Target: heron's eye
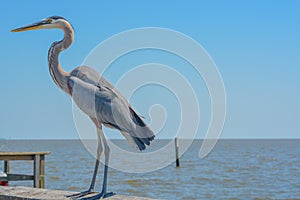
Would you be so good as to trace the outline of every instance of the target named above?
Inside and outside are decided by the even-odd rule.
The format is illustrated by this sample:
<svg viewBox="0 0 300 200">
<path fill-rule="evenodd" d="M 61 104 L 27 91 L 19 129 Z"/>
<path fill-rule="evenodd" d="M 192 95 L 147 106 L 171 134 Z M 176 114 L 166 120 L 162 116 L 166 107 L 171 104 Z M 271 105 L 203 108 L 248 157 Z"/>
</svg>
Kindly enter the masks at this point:
<svg viewBox="0 0 300 200">
<path fill-rule="evenodd" d="M 47 18 L 47 22 L 50 23 L 52 22 L 52 19 L 49 18 L 48 20 Z"/>
</svg>

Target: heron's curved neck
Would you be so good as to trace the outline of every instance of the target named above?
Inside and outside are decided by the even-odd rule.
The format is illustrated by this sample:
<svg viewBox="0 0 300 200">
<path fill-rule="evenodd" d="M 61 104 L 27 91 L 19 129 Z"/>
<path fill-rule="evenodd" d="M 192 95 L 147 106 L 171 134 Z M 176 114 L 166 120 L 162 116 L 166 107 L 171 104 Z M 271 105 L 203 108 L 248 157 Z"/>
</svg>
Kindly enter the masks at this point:
<svg viewBox="0 0 300 200">
<path fill-rule="evenodd" d="M 74 32 L 71 26 L 72 25 L 66 24 L 62 29 L 64 32 L 64 36 L 63 40 L 55 42 L 52 44 L 48 52 L 48 60 L 49 70 L 52 78 L 56 84 L 57 85 L 64 91 L 69 94 L 70 94 L 67 83 L 70 74 L 63 69 L 60 64 L 58 58 L 60 52 L 68 48 L 72 43 L 74 39 Z"/>
</svg>

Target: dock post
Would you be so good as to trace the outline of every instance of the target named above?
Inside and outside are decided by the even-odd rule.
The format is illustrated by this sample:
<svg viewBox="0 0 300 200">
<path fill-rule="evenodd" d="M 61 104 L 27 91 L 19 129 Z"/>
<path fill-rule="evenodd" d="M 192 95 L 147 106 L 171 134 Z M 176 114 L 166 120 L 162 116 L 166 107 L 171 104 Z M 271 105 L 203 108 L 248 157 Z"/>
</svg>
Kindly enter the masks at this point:
<svg viewBox="0 0 300 200">
<path fill-rule="evenodd" d="M 34 187 L 40 187 L 40 155 L 38 154 L 36 154 L 34 158 Z"/>
<path fill-rule="evenodd" d="M 10 164 L 8 160 L 5 160 L 4 163 L 4 171 L 6 174 L 10 172 Z"/>
<path fill-rule="evenodd" d="M 178 138 L 175 138 L 175 147 L 176 161 L 176 167 L 180 167 L 179 156 L 179 145 Z"/>
<path fill-rule="evenodd" d="M 5 179 L 0 177 L 0 180 L 5 181 L 18 181 L 29 180 L 33 180 L 33 186 L 35 187 L 44 188 L 45 184 L 45 177 L 44 179 L 45 171 L 45 155 L 49 155 L 51 153 L 49 152 L 0 152 L 0 161 L 3 160 L 4 162 L 4 169 L 3 171 L 8 174 L 7 178 Z M 14 174 L 10 173 L 10 168 L 11 160 L 22 160 L 26 161 L 28 160 L 33 161 L 33 175 L 19 174 Z M 0 195 L 0 200 L 2 199 Z"/>
<path fill-rule="evenodd" d="M 39 165 L 40 169 L 40 177 L 39 184 L 40 188 L 44 188 L 45 186 L 45 157 L 46 156 L 42 155 L 40 157 L 40 167 Z"/>
</svg>

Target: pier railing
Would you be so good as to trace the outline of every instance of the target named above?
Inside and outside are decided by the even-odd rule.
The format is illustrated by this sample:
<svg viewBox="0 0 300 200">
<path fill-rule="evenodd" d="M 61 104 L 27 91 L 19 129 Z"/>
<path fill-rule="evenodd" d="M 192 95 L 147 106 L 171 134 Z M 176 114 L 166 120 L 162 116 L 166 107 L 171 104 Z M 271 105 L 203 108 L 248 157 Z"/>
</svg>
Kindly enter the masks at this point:
<svg viewBox="0 0 300 200">
<path fill-rule="evenodd" d="M 44 178 L 45 172 L 45 155 L 49 155 L 51 153 L 49 152 L 0 152 L 0 160 L 4 160 L 4 171 L 7 175 L 7 177 L 0 177 L 0 181 L 18 181 L 29 180 L 33 180 L 33 187 L 44 188 L 45 182 Z M 32 160 L 33 162 L 33 174 L 31 175 L 19 174 L 14 174 L 10 173 L 10 161 L 14 161 L 12 160 L 25 160 L 23 161 Z"/>
</svg>

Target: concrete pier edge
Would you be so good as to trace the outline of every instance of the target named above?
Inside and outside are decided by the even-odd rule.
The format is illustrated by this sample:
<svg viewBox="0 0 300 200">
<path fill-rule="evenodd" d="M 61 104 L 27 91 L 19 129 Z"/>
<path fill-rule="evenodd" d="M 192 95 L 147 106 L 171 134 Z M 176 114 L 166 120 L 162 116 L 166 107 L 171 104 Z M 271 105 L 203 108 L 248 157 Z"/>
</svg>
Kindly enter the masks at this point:
<svg viewBox="0 0 300 200">
<path fill-rule="evenodd" d="M 73 191 L 53 190 L 36 188 L 24 187 L 20 186 L 12 187 L 8 187 L 0 186 L 0 200 L 51 200 L 49 199 L 56 200 L 68 200 L 72 199 L 65 196 L 76 193 L 78 193 Z M 109 200 L 154 200 L 154 199 L 143 197 L 119 195 L 118 194 L 104 199 Z"/>
</svg>

